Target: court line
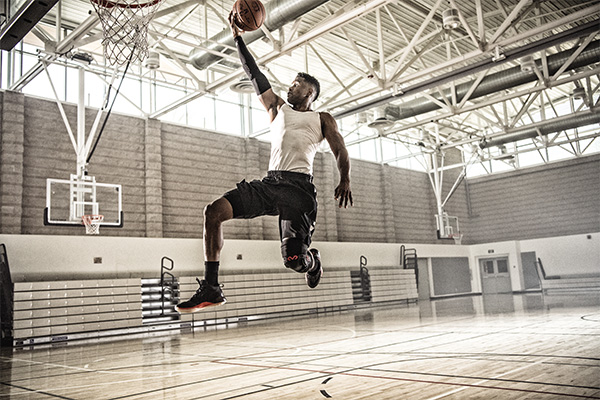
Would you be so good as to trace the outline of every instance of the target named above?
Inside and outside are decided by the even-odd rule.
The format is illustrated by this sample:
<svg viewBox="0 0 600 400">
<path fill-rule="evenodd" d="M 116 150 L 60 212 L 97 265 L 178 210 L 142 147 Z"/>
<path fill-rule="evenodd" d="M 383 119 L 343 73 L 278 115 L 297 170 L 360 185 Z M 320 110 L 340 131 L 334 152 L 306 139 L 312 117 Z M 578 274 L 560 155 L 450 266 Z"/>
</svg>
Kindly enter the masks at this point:
<svg viewBox="0 0 600 400">
<path fill-rule="evenodd" d="M 15 358 L 10 358 L 0 357 L 10 362 L 19 362 L 47 366 L 64 368 L 68 370 L 73 370 L 78 371 L 68 376 L 78 374 L 94 372 L 108 374 L 126 374 L 139 373 L 139 371 L 120 371 L 118 372 L 109 370 L 91 369 L 38 361 Z M 140 393 L 131 394 L 114 398 L 115 399 L 125 398 L 144 394 L 172 389 L 183 386 L 187 386 L 202 383 L 205 381 L 196 381 L 184 384 L 172 386 L 167 388 L 162 388 Z M 55 388 L 53 390 L 71 390 L 97 386 L 107 385 L 109 383 L 95 383 L 86 385 Z M 342 329 L 350 331 L 353 336 L 324 342 L 327 343 L 333 343 L 345 340 L 356 338 L 356 331 L 349 328 Z M 274 348 L 262 353 L 264 356 L 264 354 L 278 351 L 295 349 L 301 351 L 303 347 L 291 346 L 283 349 L 279 348 Z M 123 383 L 147 380 L 153 378 L 149 377 L 135 379 L 121 380 L 118 382 L 111 382 L 111 384 L 118 383 Z M 187 371 L 174 374 L 173 376 L 181 376 L 195 373 L 197 371 Z M 240 375 L 240 372 L 232 375 L 219 378 L 225 378 Z M 157 371 L 156 374 L 164 375 L 165 371 Z M 32 390 L 30 391 L 41 393 L 43 390 Z M 193 357 L 193 355 L 179 353 L 182 355 Z M 191 363 L 195 360 L 190 360 L 182 363 Z M 210 362 L 214 359 L 200 361 L 203 362 Z M 375 334 L 374 332 L 364 336 L 371 336 Z M 145 366 L 132 366 L 134 368 L 143 367 Z M 246 373 L 253 373 L 256 371 L 249 371 Z M 126 367 L 119 367 L 116 369 L 122 369 Z M 61 374 L 58 376 L 65 376 L 65 374 Z M 255 356 L 261 353 L 254 353 Z M 203 356 L 209 358 L 209 356 L 205 355 Z M 329 355 L 325 357 L 330 357 L 333 355 Z M 233 357 L 235 360 L 237 357 Z"/>
<path fill-rule="evenodd" d="M 44 391 L 40 391 L 17 385 L 16 385 L 9 383 L 4 382 L 0 382 L 0 384 L 11 387 L 17 388 L 25 391 L 21 393 L 13 393 L 9 396 L 24 394 L 38 393 L 43 394 L 48 396 L 62 399 L 67 400 L 76 400 L 71 398 L 49 393 Z M 0 394 L 0 397 L 5 396 L 2 394 Z"/>
<path fill-rule="evenodd" d="M 207 380 L 198 381 L 161 388 L 112 398 L 109 400 L 114 400 L 127 398 L 140 395 L 153 393 L 170 390 L 182 387 L 205 383 Z M 261 352 L 257 352 L 235 357 L 227 357 L 221 360 L 213 360 L 209 362 L 217 363 L 223 360 L 235 360 L 246 357 L 252 357 L 263 356 L 270 353 L 301 348 L 297 346 L 286 346 L 288 347 L 271 349 Z M 434 335 L 406 340 L 394 344 L 401 344 L 442 336 L 448 335 L 448 333 L 439 333 Z M 239 375 L 252 374 L 258 372 L 254 370 L 241 373 L 237 373 L 210 379 L 212 381 L 234 377 Z M 316 346 L 324 344 L 329 344 L 347 340 L 350 338 L 341 338 L 343 339 L 329 340 L 309 345 Z M 371 332 L 359 337 L 367 337 L 385 333 L 394 333 L 397 331 L 381 331 L 375 333 Z M 316 379 L 317 378 L 308 378 L 310 379 L 292 382 L 288 384 L 277 386 L 280 387 L 288 386 Z M 339 351 L 316 359 L 315 360 L 335 357 L 340 355 Z M 271 388 L 264 388 L 256 392 L 272 390 Z M 324 372 L 320 371 L 319 373 L 324 373 L 330 376 L 333 372 Z M 373 347 L 375 348 L 386 347 L 387 345 Z M 177 353 L 180 355 L 190 355 L 185 353 Z M 264 370 L 268 370 L 273 367 L 265 367 Z M 234 398 L 241 397 L 237 395 L 229 398 Z M 309 370 L 304 372 L 313 373 Z M 288 364 L 295 364 L 294 361 Z M 341 353 L 343 354 L 351 354 L 352 353 Z M 336 366 L 331 368 L 340 368 Z M 198 400 L 205 396 L 197 398 Z M 241 388 L 235 390 L 241 390 Z"/>
<path fill-rule="evenodd" d="M 89 364 L 87 364 L 83 367 L 70 366 L 62 364 L 50 363 L 38 361 L 13 358 L 13 361 L 31 364 L 40 365 L 47 367 L 62 368 L 69 370 L 75 370 L 76 372 L 68 375 L 71 376 L 78 374 L 94 372 L 97 373 L 120 375 L 131 374 L 135 373 L 154 374 L 161 376 L 164 376 L 165 372 L 163 371 L 142 370 L 116 371 L 120 369 L 137 368 L 148 368 L 152 366 L 161 366 L 165 364 L 155 364 L 150 366 L 145 364 L 139 365 L 118 367 L 109 369 L 101 369 L 89 368 Z M 49 377 L 54 377 L 59 376 L 63 377 L 68 374 L 63 373 L 50 376 L 46 375 L 39 377 L 22 378 L 21 381 L 23 380 L 28 381 L 34 379 L 45 379 Z M 200 361 L 191 360 L 189 361 L 183 361 L 176 364 L 187 364 Z M 199 362 L 209 362 L 213 359 L 207 359 Z M 11 382 L 16 382 L 20 380 L 15 380 Z"/>
<path fill-rule="evenodd" d="M 581 319 L 585 321 L 596 322 L 600 322 L 600 314 L 589 314 L 587 315 L 581 316 Z M 591 318 L 589 317 L 595 317 L 599 319 Z"/>
<path fill-rule="evenodd" d="M 248 354 L 245 356 L 230 357 L 225 359 L 238 359 L 241 357 L 245 357 L 249 358 L 253 356 L 257 356 L 260 355 L 264 356 L 269 353 L 278 352 L 285 350 L 297 349 L 296 351 L 304 349 L 302 347 L 294 346 L 288 347 L 271 349 L 265 352 Z M 364 338 L 385 334 L 393 333 L 397 333 L 403 331 L 410 331 L 419 328 L 419 329 L 423 326 L 415 326 L 400 330 L 389 330 L 371 331 L 367 334 L 361 335 L 358 337 Z M 444 332 L 438 334 L 425 337 L 421 337 L 409 340 L 402 341 L 394 344 L 401 344 L 409 342 L 418 341 L 438 336 L 444 336 L 455 332 Z M 319 343 L 314 343 L 309 346 L 315 346 L 323 344 L 340 342 L 346 340 L 351 339 L 346 337 L 339 339 L 326 341 Z M 359 353 L 365 350 L 360 350 L 356 352 L 328 354 L 328 355 L 321 358 L 329 358 L 334 357 L 340 355 L 356 353 Z M 490 334 L 488 331 L 488 333 L 468 337 L 468 340 L 472 340 L 472 339 Z M 466 319 L 471 319 L 472 317 L 467 318 L 461 318 L 446 322 L 449 323 L 454 322 Z M 163 388 L 152 391 L 154 392 L 159 391 L 163 391 L 168 390 L 174 388 L 173 386 L 169 388 Z M 87 372 L 94 372 L 92 371 L 80 368 L 78 373 Z M 509 328 L 504 330 L 496 332 L 491 332 L 495 334 L 500 333 L 503 331 L 515 329 L 513 328 Z M 378 346 L 371 348 L 372 349 L 389 346 L 389 344 L 386 345 Z M 198 382 L 193 382 L 184 385 L 186 386 L 192 384 L 198 383 L 202 383 L 202 381 Z M 124 396 L 129 397 L 136 396 L 142 393 L 137 393 L 139 394 L 135 394 Z M 96 372 L 100 372 L 111 373 L 107 370 L 103 371 L 99 370 Z M 191 356 L 188 354 L 182 353 L 179 354 L 182 355 Z M 326 373 L 331 375 L 331 372 L 321 372 L 322 373 Z M 130 372 L 116 372 L 123 374 Z M 181 373 L 177 375 L 184 375 L 187 373 Z M 120 367 L 117 369 L 122 369 L 125 367 Z M 175 387 L 180 386 L 184 386 L 182 385 L 176 385 Z M 69 367 L 75 369 L 78 367 Z M 435 325 L 439 326 L 439 322 Z M 198 355 L 190 355 L 193 357 Z M 428 346 L 429 349 L 433 346 Z M 61 367 L 70 368 L 65 366 Z M 39 364 L 45 364 L 44 362 Z M 267 367 L 268 369 L 273 367 Z M 251 373 L 256 371 L 250 371 Z M 356 337 L 355 334 L 352 336 Z M 411 354 L 409 353 L 403 353 L 406 354 Z M 174 352 L 169 352 L 172 354 Z M 130 366 L 130 368 L 135 366 Z M 313 372 L 312 370 L 309 372 Z M 440 344 L 436 345 L 439 346 Z"/>
<path fill-rule="evenodd" d="M 482 384 L 491 380 L 497 380 L 502 377 L 512 373 L 518 372 L 536 365 L 539 365 L 542 361 L 523 366 L 506 372 L 493 377 L 489 379 L 484 379 L 472 384 L 476 387 L 484 387 L 480 384 Z M 432 397 L 426 400 L 435 400 L 443 398 L 452 394 L 460 392 L 471 388 L 467 387 L 462 387 L 439 395 Z M 526 380 L 525 383 L 529 383 Z"/>
<path fill-rule="evenodd" d="M 555 392 L 526 389 L 522 389 L 483 385 L 436 381 L 394 377 L 360 374 L 349 372 L 341 372 L 333 373 L 324 371 L 293 367 L 277 366 L 276 367 L 252 364 L 236 363 L 225 361 L 214 361 L 217 363 L 239 366 L 268 369 L 278 369 L 326 374 L 331 375 L 340 375 L 365 378 L 399 381 L 434 384 L 464 387 L 462 390 L 469 388 L 479 388 L 499 390 L 548 395 L 554 395 L 566 397 L 584 398 L 591 399 L 600 399 L 600 397 L 588 396 Z M 530 365 L 523 367 L 524 368 Z"/>
<path fill-rule="evenodd" d="M 453 332 L 438 332 L 437 334 L 429 336 L 416 338 L 399 342 L 372 347 L 365 350 L 370 350 L 384 347 L 418 341 L 440 336 L 445 336 L 455 333 Z M 491 334 L 498 334 L 515 329 L 513 326 L 499 331 L 488 332 L 473 334 L 466 339 L 460 341 L 473 339 L 487 336 Z M 330 358 L 342 355 L 355 354 L 359 354 L 364 351 L 362 348 L 361 350 L 342 353 L 333 354 L 305 361 L 304 363 Z M 392 330 L 388 331 L 382 331 L 372 332 L 360 337 L 366 337 L 389 333 L 397 333 L 397 330 Z M 240 356 L 236 357 L 228 357 L 222 360 L 213 361 L 218 363 L 224 360 L 236 360 L 243 359 L 244 356 Z M 263 367 L 263 369 L 276 368 L 287 369 L 293 369 L 293 367 L 286 367 L 282 365 L 278 367 Z M 456 341 L 439 344 L 432 346 L 430 345 L 426 347 L 428 348 L 436 347 L 452 343 L 456 343 Z M 342 339 L 338 339 L 325 342 L 327 343 L 334 343 L 346 340 L 348 339 L 344 338 Z M 257 354 L 264 355 L 272 352 L 276 350 L 271 350 Z M 294 361 L 283 365 L 291 365 L 296 364 Z M 354 368 L 347 371 L 358 370 L 362 368 Z M 255 356 L 256 356 L 256 353 L 245 356 Z M 536 325 L 538 323 L 531 323 L 530 326 Z M 458 320 L 469 319 L 467 318 L 461 318 Z M 261 391 L 270 390 L 268 389 L 262 389 Z M 289 347 L 284 349 L 291 349 Z M 318 371 L 324 373 L 326 372 L 320 371 Z"/>
<path fill-rule="evenodd" d="M 145 392 L 141 392 L 112 398 L 110 400 L 122 399 L 139 395 L 148 394 L 175 389 L 181 387 L 204 383 L 207 380 L 202 380 L 193 382 L 150 390 Z M 286 346 L 288 347 L 270 349 L 267 351 L 251 353 L 250 354 L 233 357 L 226 357 L 223 360 L 234 360 L 246 357 L 251 357 L 264 356 L 269 353 L 302 348 L 297 346 Z M 445 332 L 432 335 L 398 342 L 395 344 L 401 344 L 442 336 L 449 335 Z M 392 330 L 386 331 L 370 332 L 364 335 L 358 336 L 360 338 L 373 336 L 381 334 L 396 333 L 397 331 Z M 330 340 L 312 344 L 309 346 L 315 346 L 334 343 L 347 340 L 350 338 L 344 338 L 340 339 Z M 209 379 L 212 381 L 219 379 L 223 379 L 245 374 L 251 374 L 258 371 L 248 371 L 246 372 L 240 373 Z M 317 359 L 329 358 L 337 356 L 341 354 L 336 352 Z M 292 385 L 303 382 L 304 381 L 297 381 L 285 385 L 281 385 L 280 387 Z M 171 352 L 171 354 L 176 354 L 189 356 L 189 353 L 175 353 Z M 380 345 L 372 348 L 386 347 L 388 345 Z M 270 388 L 261 389 L 260 392 L 270 390 Z M 320 372 L 329 375 L 333 374 L 330 372 Z M 312 378 L 305 380 L 308 381 L 313 380 L 317 378 Z M 211 360 L 216 363 L 222 360 Z M 266 367 L 263 369 L 267 370 L 272 367 Z M 354 335 L 351 339 L 357 338 Z M 240 396 L 230 397 L 233 398 Z M 312 371 L 304 371 L 308 372 Z"/>
<path fill-rule="evenodd" d="M 78 371 L 77 373 L 98 372 L 108 374 L 129 374 L 137 372 L 135 371 L 119 371 L 119 372 L 107 370 L 93 370 L 77 367 L 71 367 L 64 365 L 27 360 L 15 359 L 19 361 L 45 365 L 57 366 Z M 294 349 L 297 351 L 302 349 L 302 347 L 296 346 L 289 346 L 284 348 L 276 348 L 258 353 L 253 353 L 235 357 L 229 357 L 225 359 L 234 359 L 232 360 L 248 357 L 264 356 L 269 353 Z M 445 336 L 453 332 L 439 332 L 435 334 L 394 343 L 395 345 L 428 339 L 440 336 Z M 338 339 L 325 341 L 318 343 L 311 344 L 311 346 L 340 342 L 351 339 L 357 338 L 356 331 L 351 329 L 345 329 L 353 333 L 351 338 L 346 337 Z M 364 338 L 391 333 L 397 333 L 397 330 L 382 330 L 374 332 L 372 331 L 357 337 Z M 203 383 L 201 381 L 178 385 L 172 387 L 156 389 L 148 392 L 154 392 L 167 390 L 182 386 L 186 386 L 194 384 Z M 325 356 L 318 357 L 317 359 L 321 359 L 334 357 L 340 355 L 340 353 L 333 353 Z M 141 379 L 133 379 L 121 381 L 122 383 L 143 380 L 147 378 L 143 378 Z M 371 350 L 391 345 L 389 344 L 372 347 L 366 350 Z M 489 334 L 487 333 L 468 337 L 470 341 L 471 339 Z M 176 376 L 186 375 L 193 372 L 181 372 L 176 374 Z M 125 398 L 142 394 L 140 393 L 123 396 L 117 398 Z M 86 385 L 83 387 L 106 385 L 104 383 Z M 458 320 L 463 320 L 473 318 L 469 317 L 467 318 L 460 318 L 452 320 L 451 322 L 455 322 Z M 63 389 L 72 389 L 81 388 L 82 386 L 78 387 L 72 387 L 60 388 Z M 197 357 L 197 355 L 179 354 L 188 356 Z M 410 330 L 421 327 L 411 327 L 407 329 Z M 344 353 L 346 354 L 357 353 L 356 352 Z M 359 352 L 365 351 L 362 349 L 357 352 Z M 514 329 L 515 328 L 510 328 L 507 330 Z M 205 354 L 204 357 L 209 358 Z M 137 366 L 131 366 L 131 367 L 135 368 Z M 160 374 L 164 374 L 163 370 Z M 310 361 L 317 361 L 314 359 Z M 117 369 L 124 369 L 121 367 Z"/>
<path fill-rule="evenodd" d="M 421 375 L 439 377 L 469 379 L 492 380 L 501 382 L 514 383 L 535 384 L 570 388 L 600 390 L 600 386 L 587 386 L 567 384 L 534 381 L 514 379 L 500 379 L 503 374 L 490 378 L 475 376 L 435 373 L 422 372 L 416 371 L 398 370 L 379 368 L 373 368 L 380 365 L 387 365 L 418 361 L 425 361 L 445 358 L 447 357 L 421 357 L 423 358 L 410 359 L 395 361 L 387 361 L 363 366 L 355 368 L 355 370 L 365 370 L 377 372 L 398 373 L 412 375 Z M 546 361 L 529 362 L 531 361 L 518 361 L 474 359 L 476 360 L 485 361 L 520 362 L 528 364 L 511 371 L 506 372 L 508 373 L 515 372 L 516 370 L 529 367 L 529 366 L 546 364 Z M 312 365 L 318 367 L 333 367 L 329 365 L 322 365 L 311 363 L 307 365 Z M 576 365 L 582 367 L 593 367 L 590 365 Z"/>
<path fill-rule="evenodd" d="M 490 356 L 513 357 L 535 357 L 567 359 L 577 359 L 593 361 L 600 361 L 600 358 L 596 357 L 571 356 L 565 355 L 552 355 L 546 354 L 524 353 L 489 353 L 487 352 L 483 353 L 469 352 L 465 353 L 447 352 L 432 352 L 412 351 L 408 351 L 410 352 L 398 353 L 396 354 L 405 354 L 428 355 L 446 355 L 469 356 Z"/>
<path fill-rule="evenodd" d="M 157 379 L 154 377 L 144 377 L 140 378 L 122 380 L 107 382 L 92 383 L 84 385 L 74 386 L 53 387 L 52 390 L 72 390 L 81 389 L 99 386 L 103 386 L 142 381 L 152 379 Z M 78 370 L 75 374 L 90 373 L 103 373 L 108 374 L 111 372 L 92 369 L 86 369 L 78 367 L 69 367 L 64 365 L 28 360 L 18 360 L 35 364 L 40 364 L 46 366 L 61 367 Z M 149 393 L 162 391 L 168 389 L 202 383 L 208 380 L 201 380 L 173 386 L 168 388 L 162 388 L 140 393 L 136 393 L 114 398 L 117 399 L 131 397 Z M 44 392 L 44 389 L 31 389 L 17 385 L 12 385 L 4 382 L 0 382 L 1 383 L 19 388 L 26 391 L 15 394 L 19 395 L 32 392 L 37 393 L 51 394 Z M 181 376 L 195 374 L 199 371 L 203 371 L 200 365 L 199 368 L 178 373 L 170 376 Z M 253 373 L 256 371 L 250 371 L 243 373 L 237 373 L 219 378 L 227 378 L 248 373 Z M 117 372 L 116 374 L 146 373 L 144 371 L 132 371 L 130 372 Z M 165 371 L 160 371 L 156 373 L 165 376 Z M 60 398 L 64 398 L 59 395 L 51 395 Z M 201 361 L 206 363 L 211 362 L 211 360 Z M 64 399 L 73 400 L 65 396 Z M 65 374 L 59 375 L 57 376 L 66 376 Z M 43 379 L 41 378 L 32 378 L 35 379 Z M 69 376 L 75 375 L 71 373 Z M 214 380 L 215 378 L 209 379 Z"/>
</svg>

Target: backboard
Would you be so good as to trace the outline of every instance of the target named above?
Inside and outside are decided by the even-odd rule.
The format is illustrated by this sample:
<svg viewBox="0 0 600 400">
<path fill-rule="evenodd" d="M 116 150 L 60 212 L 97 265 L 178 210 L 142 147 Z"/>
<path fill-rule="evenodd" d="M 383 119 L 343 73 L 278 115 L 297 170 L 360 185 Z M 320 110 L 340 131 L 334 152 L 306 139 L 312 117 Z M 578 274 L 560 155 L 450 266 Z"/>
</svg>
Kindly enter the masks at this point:
<svg viewBox="0 0 600 400">
<path fill-rule="evenodd" d="M 460 233 L 460 229 L 459 224 L 458 217 L 454 216 L 450 216 L 445 212 L 440 215 L 435 215 L 438 239 L 452 239 L 456 235 Z"/>
<path fill-rule="evenodd" d="M 103 215 L 104 219 L 99 225 L 110 227 L 123 227 L 122 196 L 122 185 L 96 182 L 95 177 L 85 176 L 81 179 L 72 174 L 69 180 L 47 178 L 46 197 L 46 205 L 44 213 L 44 225 L 83 225 L 82 215 Z"/>
</svg>

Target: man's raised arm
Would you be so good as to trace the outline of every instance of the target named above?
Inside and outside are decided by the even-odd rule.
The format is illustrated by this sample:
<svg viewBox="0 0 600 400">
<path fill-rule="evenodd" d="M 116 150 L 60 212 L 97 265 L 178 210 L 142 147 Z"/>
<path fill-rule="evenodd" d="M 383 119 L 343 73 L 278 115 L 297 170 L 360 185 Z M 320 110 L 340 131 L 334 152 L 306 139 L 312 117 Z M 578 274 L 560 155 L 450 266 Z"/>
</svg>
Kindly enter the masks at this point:
<svg viewBox="0 0 600 400">
<path fill-rule="evenodd" d="M 269 113 L 271 117 L 271 121 L 275 118 L 278 106 L 284 103 L 282 99 L 274 93 L 268 80 L 259 68 L 256 62 L 246 46 L 241 36 L 242 32 L 237 26 L 234 21 L 234 13 L 232 12 L 229 16 L 230 25 L 240 60 L 243 68 L 254 87 L 255 91 L 263 105 Z"/>
</svg>

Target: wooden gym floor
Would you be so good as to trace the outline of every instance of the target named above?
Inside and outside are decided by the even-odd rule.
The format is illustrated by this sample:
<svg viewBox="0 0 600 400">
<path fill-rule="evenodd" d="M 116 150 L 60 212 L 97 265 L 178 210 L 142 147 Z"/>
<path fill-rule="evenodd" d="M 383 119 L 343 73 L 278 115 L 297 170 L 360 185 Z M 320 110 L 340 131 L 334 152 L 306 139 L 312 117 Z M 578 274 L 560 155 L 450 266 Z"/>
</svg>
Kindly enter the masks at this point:
<svg viewBox="0 0 600 400">
<path fill-rule="evenodd" d="M 0 399 L 232 399 L 256 400 L 273 399 L 503 399 L 543 399 L 600 398 L 600 293 L 573 293 L 543 296 L 538 294 L 475 296 L 316 316 L 302 319 L 272 320 L 224 329 L 165 334 L 91 343 L 71 343 L 43 348 L 3 349 L 0 358 Z"/>
</svg>

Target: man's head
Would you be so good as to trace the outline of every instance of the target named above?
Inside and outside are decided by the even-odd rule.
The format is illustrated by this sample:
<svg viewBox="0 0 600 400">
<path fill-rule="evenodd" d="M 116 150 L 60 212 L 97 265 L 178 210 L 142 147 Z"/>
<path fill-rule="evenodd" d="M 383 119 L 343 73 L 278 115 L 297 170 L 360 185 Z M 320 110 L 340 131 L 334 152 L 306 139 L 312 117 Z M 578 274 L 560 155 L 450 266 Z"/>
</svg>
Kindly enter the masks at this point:
<svg viewBox="0 0 600 400">
<path fill-rule="evenodd" d="M 291 104 L 301 104 L 308 99 L 310 104 L 316 100 L 320 93 L 320 85 L 317 79 L 307 73 L 299 72 L 288 91 L 288 102 Z"/>
</svg>

